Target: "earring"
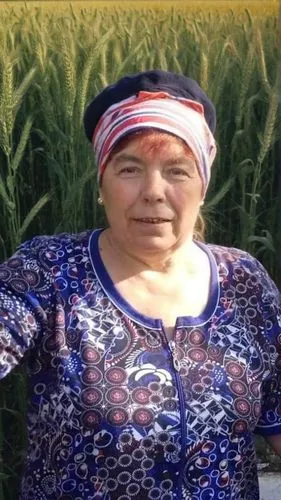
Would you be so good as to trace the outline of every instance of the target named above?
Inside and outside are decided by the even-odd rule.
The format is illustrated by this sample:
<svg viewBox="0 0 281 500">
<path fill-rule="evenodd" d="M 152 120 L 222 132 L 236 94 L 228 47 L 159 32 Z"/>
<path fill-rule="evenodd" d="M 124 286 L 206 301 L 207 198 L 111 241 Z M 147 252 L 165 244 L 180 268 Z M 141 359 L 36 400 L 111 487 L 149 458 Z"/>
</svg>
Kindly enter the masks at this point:
<svg viewBox="0 0 281 500">
<path fill-rule="evenodd" d="M 97 203 L 101 205 L 103 205 L 103 200 L 101 196 L 97 199 Z"/>
<path fill-rule="evenodd" d="M 204 201 L 203 199 L 200 203 L 200 206 L 203 206 L 204 205 Z"/>
</svg>

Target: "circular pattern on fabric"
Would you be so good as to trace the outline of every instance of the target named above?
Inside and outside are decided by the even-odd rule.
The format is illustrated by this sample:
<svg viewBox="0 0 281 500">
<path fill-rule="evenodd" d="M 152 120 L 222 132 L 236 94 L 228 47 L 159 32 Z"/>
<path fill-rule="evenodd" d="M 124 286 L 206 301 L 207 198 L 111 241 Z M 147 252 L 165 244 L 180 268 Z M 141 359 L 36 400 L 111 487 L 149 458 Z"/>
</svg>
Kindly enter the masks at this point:
<svg viewBox="0 0 281 500">
<path fill-rule="evenodd" d="M 143 469 L 147 471 L 153 468 L 155 463 L 153 459 L 147 458 L 145 458 L 141 463 L 142 470 Z"/>
<path fill-rule="evenodd" d="M 200 469 L 205 469 L 210 466 L 210 459 L 206 457 L 199 457 L 195 462 L 195 466 Z"/>
<path fill-rule="evenodd" d="M 70 434 L 64 433 L 66 434 L 63 434 L 61 441 L 63 446 L 67 447 L 71 446 L 71 445 L 73 442 L 73 438 Z"/>
<path fill-rule="evenodd" d="M 40 395 L 44 393 L 46 389 L 46 385 L 42 383 L 37 383 L 39 384 L 36 384 L 34 388 L 34 392 L 36 395 Z"/>
<path fill-rule="evenodd" d="M 4 281 L 8 281 L 12 274 L 10 270 L 6 268 L 0 267 L 0 280 Z"/>
<path fill-rule="evenodd" d="M 145 456 L 145 454 L 144 450 L 140 449 L 137 449 L 133 451 L 132 455 L 134 460 L 141 461 Z"/>
<path fill-rule="evenodd" d="M 61 277 L 59 277 L 55 279 L 56 289 L 62 292 L 67 289 L 68 285 L 68 283 L 66 279 Z"/>
<path fill-rule="evenodd" d="M 205 442 L 202 446 L 202 452 L 205 454 L 209 454 L 213 452 L 215 448 L 215 443 L 211 441 L 209 441 Z"/>
<path fill-rule="evenodd" d="M 242 434 L 246 432 L 248 428 L 248 424 L 247 421 L 243 420 L 237 420 L 233 423 L 232 428 L 233 432 L 237 434 Z"/>
<path fill-rule="evenodd" d="M 22 293 L 28 292 L 27 291 L 29 290 L 29 286 L 27 282 L 22 279 L 18 278 L 14 278 L 9 281 L 10 286 L 17 292 Z"/>
<path fill-rule="evenodd" d="M 98 368 L 92 367 L 88 367 L 83 370 L 82 375 L 81 377 L 84 384 L 87 385 L 97 384 L 101 381 L 103 377 L 102 373 Z"/>
<path fill-rule="evenodd" d="M 144 337 L 144 341 L 145 347 L 149 350 L 157 350 L 162 347 L 162 341 L 160 336 L 158 333 L 158 332 L 149 331 L 148 333 L 147 331 Z"/>
<path fill-rule="evenodd" d="M 110 350 L 112 358 L 116 359 L 121 358 L 129 354 L 132 348 L 133 344 L 133 338 L 134 332 L 128 329 L 124 329 L 119 326 L 114 326 L 112 330 L 112 334 L 116 341 L 111 344 L 111 348 Z"/>
<path fill-rule="evenodd" d="M 152 382 L 150 383 L 149 383 L 148 387 L 150 391 L 155 392 L 160 392 L 161 390 L 161 385 L 157 382 Z"/>
<path fill-rule="evenodd" d="M 168 491 L 172 489 L 173 485 L 173 483 L 170 479 L 167 479 L 163 480 L 160 484 L 160 488 L 164 490 L 164 491 Z"/>
<path fill-rule="evenodd" d="M 87 406 L 91 407 L 94 405 L 98 404 L 102 399 L 102 393 L 99 389 L 93 388 L 87 388 L 82 391 L 81 395 L 81 399 L 84 405 Z"/>
<path fill-rule="evenodd" d="M 235 378 L 240 378 L 242 377 L 244 373 L 244 369 L 239 363 L 234 361 L 231 361 L 227 363 L 225 368 L 227 373 L 231 376 Z"/>
<path fill-rule="evenodd" d="M 248 388 L 247 388 L 245 383 L 239 380 L 233 380 L 235 381 L 231 381 L 229 385 L 232 392 L 236 395 L 241 396 L 245 396 L 248 392 Z"/>
<path fill-rule="evenodd" d="M 248 416 L 249 415 L 251 410 L 251 406 L 247 399 L 241 398 L 239 398 L 234 401 L 234 407 L 238 414 L 244 417 Z"/>
<path fill-rule="evenodd" d="M 152 500 L 155 500 L 160 498 L 161 496 L 161 490 L 158 488 L 152 488 L 149 492 L 148 494 L 148 498 Z"/>
<path fill-rule="evenodd" d="M 172 412 L 177 410 L 177 402 L 175 400 L 169 399 L 171 400 L 166 400 L 163 402 L 163 406 L 164 410 L 169 411 L 167 412 Z"/>
<path fill-rule="evenodd" d="M 141 481 L 145 478 L 146 474 L 144 470 L 142 469 L 135 469 L 132 473 L 132 478 L 136 481 Z M 155 484 L 153 483 L 151 486 L 152 486 Z"/>
<path fill-rule="evenodd" d="M 101 468 L 97 470 L 97 476 L 103 481 L 107 479 L 109 475 L 109 473 L 108 469 L 104 468 Z"/>
<path fill-rule="evenodd" d="M 258 398 L 260 394 L 260 389 L 261 383 L 257 381 L 253 381 L 255 382 L 251 382 L 249 388 L 250 386 L 250 390 L 254 397 Z"/>
<path fill-rule="evenodd" d="M 208 487 L 209 486 L 211 481 L 210 477 L 209 477 L 205 475 L 201 475 L 199 479 L 199 483 L 200 487 L 204 489 Z"/>
<path fill-rule="evenodd" d="M 136 410 L 135 410 L 132 416 L 132 421 L 133 419 L 134 424 L 139 425 L 143 427 L 147 427 L 147 426 L 151 425 L 152 422 L 154 418 L 153 412 L 147 409 L 138 409 Z"/>
<path fill-rule="evenodd" d="M 153 404 L 158 405 L 161 403 L 162 400 L 162 397 L 158 394 L 153 394 L 149 397 L 149 401 Z M 166 402 L 165 400 L 164 404 L 164 406 Z"/>
<path fill-rule="evenodd" d="M 44 492 L 48 495 L 50 495 L 55 492 L 56 488 L 56 478 L 55 474 L 47 474 L 41 481 L 42 488 Z"/>
<path fill-rule="evenodd" d="M 135 496 L 139 493 L 140 489 L 140 487 L 137 483 L 133 483 L 133 482 L 126 488 L 126 492 L 129 496 L 131 499 L 131 496 Z"/>
<path fill-rule="evenodd" d="M 150 437 L 146 437 L 142 439 L 141 443 L 141 447 L 142 447 L 147 450 L 150 450 L 154 448 L 154 440 Z"/>
<path fill-rule="evenodd" d="M 221 355 L 221 351 L 219 347 L 210 345 L 207 349 L 208 356 L 212 359 L 217 360 L 219 359 Z"/>
<path fill-rule="evenodd" d="M 128 421 L 129 418 L 127 412 L 122 408 L 116 408 L 109 410 L 106 415 L 106 417 L 109 423 L 110 424 L 114 425 L 119 426 L 125 425 Z"/>
<path fill-rule="evenodd" d="M 157 437 L 157 441 L 162 444 L 164 444 L 168 442 L 169 442 L 170 437 L 168 433 L 166 432 L 162 432 L 160 433 L 159 433 Z"/>
<path fill-rule="evenodd" d="M 88 410 L 83 413 L 81 418 L 82 422 L 82 424 L 85 428 L 92 429 L 99 425 L 100 425 L 102 418 L 101 413 L 97 410 Z"/>
<path fill-rule="evenodd" d="M 109 389 L 106 394 L 106 399 L 108 403 L 116 405 L 125 404 L 128 400 L 129 396 L 126 390 L 122 388 L 119 388 L 116 387 Z"/>
<path fill-rule="evenodd" d="M 258 305 L 258 299 L 256 295 L 252 295 L 254 296 L 250 296 L 248 299 L 249 305 L 253 307 L 257 307 Z"/>
<path fill-rule="evenodd" d="M 113 478 L 109 478 L 106 482 L 106 486 L 109 491 L 114 491 L 116 490 L 118 486 L 118 482 L 114 479 Z"/>
<path fill-rule="evenodd" d="M 176 452 L 177 451 L 177 447 L 174 443 L 168 442 L 164 447 L 165 452 L 169 454 L 172 454 Z"/>
<path fill-rule="evenodd" d="M 154 487 L 155 483 L 155 479 L 152 477 L 147 477 L 142 480 L 141 484 L 144 489 L 149 490 L 153 487 Z"/>
<path fill-rule="evenodd" d="M 54 334 L 48 335 L 43 341 L 43 347 L 46 352 L 56 352 L 56 351 L 61 349 L 65 344 L 65 337 L 64 333 L 57 330 Z"/>
<path fill-rule="evenodd" d="M 130 445 L 132 442 L 132 435 L 129 433 L 123 432 L 125 433 L 122 433 L 119 437 L 119 442 L 123 445 Z"/>
<path fill-rule="evenodd" d="M 247 292 L 247 287 L 242 283 L 238 283 L 236 287 L 237 292 L 241 294 L 243 294 Z"/>
<path fill-rule="evenodd" d="M 113 384 L 120 385 L 125 383 L 127 379 L 127 375 L 125 370 L 121 368 L 117 367 L 113 367 L 106 370 L 105 374 L 105 378 L 109 383 Z"/>
<path fill-rule="evenodd" d="M 191 345 L 198 346 L 202 345 L 205 341 L 205 336 L 203 332 L 199 330 L 194 330 L 190 332 L 189 337 L 189 341 Z"/>
<path fill-rule="evenodd" d="M 161 497 L 161 500 L 171 500 L 175 497 L 174 496 L 172 492 L 166 492 L 168 493 L 164 493 Z"/>
<path fill-rule="evenodd" d="M 117 459 L 114 457 L 107 457 L 105 461 L 106 466 L 110 468 L 111 469 L 113 469 L 117 467 L 118 463 Z"/>
<path fill-rule="evenodd" d="M 250 319 L 254 319 L 256 317 L 257 313 L 255 309 L 249 307 L 245 309 L 245 313 L 248 318 Z"/>
<path fill-rule="evenodd" d="M 176 391 L 175 387 L 171 386 L 165 386 L 163 389 L 163 397 L 166 398 L 172 398 L 176 397 Z"/>
<path fill-rule="evenodd" d="M 62 482 L 62 490 L 65 492 L 70 492 L 75 490 L 76 486 L 76 481 L 73 479 L 68 479 Z"/>
<path fill-rule="evenodd" d="M 202 362 L 206 361 L 207 357 L 207 354 L 203 349 L 199 348 L 192 348 L 188 351 L 188 355 L 191 360 L 197 362 Z"/>
<path fill-rule="evenodd" d="M 128 484 L 131 480 L 131 474 L 129 472 L 125 471 L 120 473 L 119 473 L 117 477 L 117 480 L 120 484 L 124 485 Z"/>
<path fill-rule="evenodd" d="M 149 390 L 143 387 L 141 387 L 133 389 L 132 394 L 132 398 L 134 402 L 141 404 L 146 404 L 149 402 L 149 398 L 150 394 L 151 394 Z"/>
<path fill-rule="evenodd" d="M 100 360 L 100 355 L 98 351 L 94 348 L 90 346 L 85 346 L 87 347 L 82 348 L 81 355 L 81 357 L 84 362 L 88 364 L 98 364 Z"/>
<path fill-rule="evenodd" d="M 16 269 L 22 266 L 23 264 L 23 260 L 17 257 L 13 257 L 9 259 L 8 258 L 7 264 L 10 268 L 15 269 Z"/>
<path fill-rule="evenodd" d="M 124 455 L 121 455 L 118 461 L 118 464 L 122 467 L 128 467 L 130 466 L 132 462 L 132 458 L 131 455 L 127 454 L 122 454 Z"/>
<path fill-rule="evenodd" d="M 223 471 L 218 477 L 216 481 L 216 484 L 221 488 L 223 488 L 229 485 L 229 483 L 230 479 L 229 474 L 227 471 Z"/>
<path fill-rule="evenodd" d="M 36 272 L 32 270 L 23 269 L 21 272 L 21 274 L 24 280 L 32 287 L 36 287 L 38 284 L 40 280 L 39 279 L 39 274 Z"/>
</svg>

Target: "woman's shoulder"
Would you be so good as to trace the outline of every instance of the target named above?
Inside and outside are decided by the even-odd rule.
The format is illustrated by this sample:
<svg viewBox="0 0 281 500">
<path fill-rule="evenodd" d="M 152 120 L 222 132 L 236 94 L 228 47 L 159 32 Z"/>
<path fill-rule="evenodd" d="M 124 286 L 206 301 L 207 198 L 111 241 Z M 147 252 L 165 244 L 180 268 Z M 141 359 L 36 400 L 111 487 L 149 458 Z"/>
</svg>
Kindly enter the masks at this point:
<svg viewBox="0 0 281 500">
<path fill-rule="evenodd" d="M 218 264 L 221 263 L 225 265 L 230 266 L 237 264 L 243 266 L 255 266 L 261 263 L 255 258 L 255 257 L 245 250 L 235 247 L 230 247 L 216 244 L 212 243 L 204 243 L 205 247 L 215 258 Z"/>
<path fill-rule="evenodd" d="M 244 277 L 253 276 L 261 283 L 272 284 L 272 279 L 263 263 L 250 253 L 248 251 L 234 247 L 230 247 L 209 243 L 205 246 L 213 256 L 216 262 L 218 267 L 224 267 L 227 271 L 238 275 L 242 273 Z"/>
<path fill-rule="evenodd" d="M 29 259 L 35 259 L 50 264 L 59 258 L 61 260 L 68 260 L 74 255 L 88 252 L 89 239 L 92 232 L 91 229 L 80 233 L 63 233 L 51 235 L 39 235 L 25 241 L 18 246 L 14 255 L 9 260 L 16 258 Z"/>
<path fill-rule="evenodd" d="M 240 248 L 236 247 L 231 247 L 214 243 L 212 243 L 206 242 L 205 245 L 213 252 L 224 255 L 225 257 L 228 256 L 228 257 L 233 256 L 245 256 L 250 255 L 248 252 Z"/>
<path fill-rule="evenodd" d="M 37 235 L 30 239 L 25 241 L 18 246 L 17 251 L 31 250 L 36 251 L 36 250 L 40 251 L 44 250 L 45 251 L 57 251 L 63 248 L 71 249 L 80 248 L 88 244 L 89 239 L 92 232 L 91 230 L 87 230 L 79 233 L 69 233 L 65 232 L 57 234 L 49 235 Z"/>
<path fill-rule="evenodd" d="M 261 294 L 268 304 L 278 303 L 280 308 L 281 294 L 272 278 L 266 268 L 255 256 L 244 250 L 234 247 L 229 247 L 212 244 L 207 244 L 207 247 L 214 257 L 219 268 L 224 269 L 225 273 L 232 276 L 235 282 L 250 283 L 251 286 L 256 292 Z"/>
<path fill-rule="evenodd" d="M 0 280 L 2 273 L 6 270 L 14 271 L 18 273 L 21 269 L 27 269 L 42 273 L 46 276 L 57 265 L 61 265 L 65 262 L 81 262 L 87 259 L 89 242 L 92 231 L 88 230 L 80 233 L 63 233 L 52 235 L 39 235 L 23 242 L 17 247 L 15 253 L 0 265 Z"/>
</svg>

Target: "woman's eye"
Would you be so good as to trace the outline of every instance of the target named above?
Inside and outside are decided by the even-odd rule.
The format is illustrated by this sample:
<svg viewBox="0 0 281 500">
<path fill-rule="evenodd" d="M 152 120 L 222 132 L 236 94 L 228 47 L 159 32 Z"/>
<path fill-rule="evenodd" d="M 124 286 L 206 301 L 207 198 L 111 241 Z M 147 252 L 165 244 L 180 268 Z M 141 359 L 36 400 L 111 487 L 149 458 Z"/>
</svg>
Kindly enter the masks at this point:
<svg viewBox="0 0 281 500">
<path fill-rule="evenodd" d="M 139 169 L 136 167 L 126 167 L 122 169 L 121 168 L 120 173 L 134 173 Z"/>
<path fill-rule="evenodd" d="M 178 176 L 182 175 L 185 176 L 189 176 L 189 173 L 185 170 L 177 168 L 172 168 L 174 169 L 170 169 L 170 172 L 174 175 Z"/>
</svg>

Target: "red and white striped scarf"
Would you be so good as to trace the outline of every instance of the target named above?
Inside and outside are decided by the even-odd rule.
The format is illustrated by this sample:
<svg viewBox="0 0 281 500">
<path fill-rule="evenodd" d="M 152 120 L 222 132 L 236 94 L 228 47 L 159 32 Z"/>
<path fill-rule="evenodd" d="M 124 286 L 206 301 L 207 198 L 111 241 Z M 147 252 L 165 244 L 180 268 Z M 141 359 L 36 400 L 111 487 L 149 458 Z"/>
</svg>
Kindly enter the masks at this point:
<svg viewBox="0 0 281 500">
<path fill-rule="evenodd" d="M 186 142 L 194 154 L 203 185 L 203 195 L 205 194 L 210 178 L 210 170 L 216 154 L 216 147 L 215 140 L 204 117 L 204 108 L 200 103 L 184 98 L 172 96 L 165 92 L 148 92 L 140 91 L 137 96 L 133 96 L 109 107 L 101 117 L 95 129 L 92 141 L 98 164 L 98 183 L 104 171 L 108 158 L 114 147 L 121 138 L 130 133 L 145 128 L 160 129 L 179 137 Z"/>
</svg>

